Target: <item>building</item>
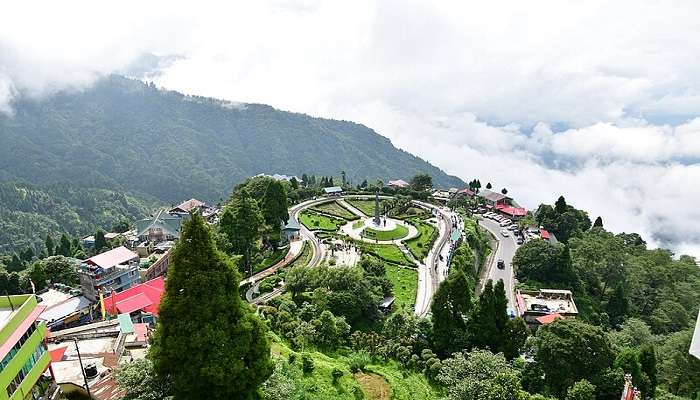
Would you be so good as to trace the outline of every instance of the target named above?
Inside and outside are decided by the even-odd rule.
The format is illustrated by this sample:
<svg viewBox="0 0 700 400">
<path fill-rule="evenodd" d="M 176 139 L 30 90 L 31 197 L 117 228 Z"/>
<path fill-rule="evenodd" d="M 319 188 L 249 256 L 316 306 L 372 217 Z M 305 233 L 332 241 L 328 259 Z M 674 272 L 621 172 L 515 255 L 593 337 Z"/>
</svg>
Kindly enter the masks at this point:
<svg viewBox="0 0 700 400">
<path fill-rule="evenodd" d="M 444 204 L 448 202 L 450 200 L 451 196 L 449 191 L 441 190 L 436 190 L 436 191 L 431 194 L 433 195 L 431 195 L 433 199 L 440 202 Z"/>
<path fill-rule="evenodd" d="M 478 196 L 484 198 L 488 206 L 494 207 L 499 204 L 507 205 L 511 199 L 505 195 L 488 189 L 484 189 L 478 193 Z"/>
<path fill-rule="evenodd" d="M 390 180 L 387 185 L 388 186 L 394 188 L 407 188 L 411 185 L 409 183 L 401 179 L 397 179 L 399 180 Z"/>
<path fill-rule="evenodd" d="M 184 217 L 189 215 L 189 213 L 171 215 L 164 210 L 160 210 L 151 217 L 140 220 L 136 222 L 138 239 L 142 242 L 154 243 L 155 244 L 165 241 L 173 241 L 179 239 L 181 224 Z"/>
<path fill-rule="evenodd" d="M 457 195 L 461 195 L 469 197 L 474 197 L 476 193 L 468 188 L 465 188 L 458 191 L 457 190 Z"/>
<path fill-rule="evenodd" d="M 84 296 L 83 295 L 70 297 L 56 304 L 46 305 L 46 309 L 40 314 L 39 318 L 46 323 L 47 328 L 53 332 L 73 326 L 81 325 L 91 321 L 93 313 L 95 307 L 95 303 Z"/>
<path fill-rule="evenodd" d="M 173 243 L 171 242 L 163 242 L 156 247 L 152 257 L 155 257 L 157 259 L 144 271 L 142 271 L 142 280 L 147 281 L 155 278 L 161 276 L 165 276 L 169 267 L 170 262 L 171 250 L 172 246 L 169 247 L 161 246 L 165 243 Z"/>
<path fill-rule="evenodd" d="M 343 190 L 341 187 L 337 186 L 332 186 L 334 187 L 328 187 L 324 188 L 324 191 L 326 195 L 331 196 L 339 196 L 342 194 Z"/>
<path fill-rule="evenodd" d="M 36 399 L 41 396 L 40 390 L 36 385 L 42 377 L 43 372 L 50 366 L 50 357 L 45 344 L 46 332 L 46 325 L 37 319 L 45 307 L 38 305 L 35 295 L 19 295 L 17 296 L 7 296 L 0 298 L 0 400 L 17 400 L 31 398 Z"/>
<path fill-rule="evenodd" d="M 495 209 L 502 214 L 512 219 L 519 219 L 527 215 L 527 209 L 520 207 L 514 207 L 510 205 L 501 203 L 495 205 Z"/>
<path fill-rule="evenodd" d="M 538 291 L 518 291 L 516 298 L 519 313 L 530 327 L 535 329 L 541 325 L 550 323 L 559 318 L 574 318 L 579 314 L 575 303 L 573 299 L 572 292 L 568 290 L 550 289 L 541 289 Z"/>
<path fill-rule="evenodd" d="M 286 224 L 282 224 L 282 229 L 281 227 L 282 235 L 283 239 L 287 242 L 291 242 L 291 241 L 299 239 L 299 235 L 301 227 L 298 221 L 291 215 Z"/>
<path fill-rule="evenodd" d="M 130 287 L 134 284 L 139 282 L 140 278 L 139 273 L 139 255 L 122 246 L 116 248 L 84 260 L 79 269 L 79 274 L 83 295 L 92 301 L 97 301 L 99 292 L 108 293 L 112 291 L 121 291 Z"/>
<path fill-rule="evenodd" d="M 209 222 L 217 216 L 219 211 L 217 208 L 208 205 L 204 202 L 193 198 L 183 202 L 169 210 L 168 213 L 172 216 L 181 217 L 185 217 L 194 212 L 198 212 Z"/>
<path fill-rule="evenodd" d="M 165 282 L 162 276 L 134 286 L 128 289 L 118 293 L 112 292 L 109 296 L 105 296 L 104 303 L 106 312 L 111 315 L 124 314 L 128 314 L 137 317 L 135 313 L 147 313 L 157 317 L 158 313 L 158 308 L 165 289 Z"/>
<path fill-rule="evenodd" d="M 255 176 L 256 177 L 268 177 L 278 181 L 285 181 L 290 182 L 294 178 L 297 182 L 301 182 L 301 179 L 298 177 L 293 175 L 277 174 L 268 175 L 268 174 L 261 173 Z"/>
</svg>

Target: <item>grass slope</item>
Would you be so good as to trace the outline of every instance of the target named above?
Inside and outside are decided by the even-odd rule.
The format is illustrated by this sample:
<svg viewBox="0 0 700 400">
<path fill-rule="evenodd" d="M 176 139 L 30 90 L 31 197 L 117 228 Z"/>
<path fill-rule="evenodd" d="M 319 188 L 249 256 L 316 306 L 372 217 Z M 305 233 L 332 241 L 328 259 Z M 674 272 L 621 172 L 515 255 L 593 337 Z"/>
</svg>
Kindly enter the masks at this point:
<svg viewBox="0 0 700 400">
<path fill-rule="evenodd" d="M 397 264 L 404 265 L 412 266 L 413 265 L 406 257 L 399 247 L 392 244 L 388 245 L 372 244 L 363 242 L 359 245 L 364 251 L 373 254 L 382 259 L 386 261 L 392 262 Z"/>
<path fill-rule="evenodd" d="M 330 202 L 325 203 L 312 207 L 311 210 L 316 211 L 338 217 L 348 220 L 355 220 L 360 218 L 339 204 L 335 200 Z"/>
<path fill-rule="evenodd" d="M 299 220 L 307 229 L 312 230 L 319 230 L 330 231 L 334 232 L 347 222 L 342 219 L 331 217 L 310 212 L 304 210 L 300 215 Z"/>
<path fill-rule="evenodd" d="M 419 219 L 414 218 L 409 220 L 419 231 L 419 235 L 412 239 L 405 241 L 405 245 L 411 252 L 416 259 L 422 260 L 426 257 L 438 235 L 438 232 L 436 228 L 430 224 Z"/>
<path fill-rule="evenodd" d="M 405 307 L 412 308 L 415 303 L 418 280 L 418 275 L 416 270 L 388 264 L 390 265 L 385 265 L 386 274 L 393 285 L 393 290 L 395 298 L 395 308 Z"/>
<path fill-rule="evenodd" d="M 353 206 L 359 210 L 367 216 L 374 216 L 375 208 L 375 200 L 365 200 L 349 199 L 351 200 L 346 200 L 349 204 Z M 380 208 L 382 205 L 382 200 L 380 200 Z"/>
</svg>

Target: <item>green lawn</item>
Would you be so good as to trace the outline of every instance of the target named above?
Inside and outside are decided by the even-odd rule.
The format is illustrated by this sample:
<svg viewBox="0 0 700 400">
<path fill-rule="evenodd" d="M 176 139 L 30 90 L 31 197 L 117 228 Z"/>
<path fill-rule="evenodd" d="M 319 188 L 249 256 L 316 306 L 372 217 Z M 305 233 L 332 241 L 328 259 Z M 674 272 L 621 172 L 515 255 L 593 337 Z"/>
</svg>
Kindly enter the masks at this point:
<svg viewBox="0 0 700 400">
<path fill-rule="evenodd" d="M 273 266 L 285 257 L 289 250 L 288 246 L 280 249 L 276 249 L 273 251 L 269 251 L 265 253 L 265 256 L 260 262 L 253 266 L 253 274 Z"/>
<path fill-rule="evenodd" d="M 342 206 L 336 201 L 333 201 L 325 203 L 312 207 L 311 210 L 317 211 L 328 214 L 348 220 L 354 220 L 360 218 Z"/>
<path fill-rule="evenodd" d="M 331 231 L 335 232 L 343 225 L 347 222 L 345 220 L 309 212 L 304 210 L 300 215 L 299 220 L 307 229 L 312 230 L 320 230 Z"/>
<path fill-rule="evenodd" d="M 307 240 L 303 243 L 303 247 L 301 253 L 293 262 L 289 264 L 286 268 L 290 268 L 294 266 L 300 265 L 304 266 L 308 265 L 312 258 L 313 254 L 312 247 Z"/>
<path fill-rule="evenodd" d="M 348 203 L 358 209 L 366 215 L 369 216 L 374 216 L 375 208 L 375 200 L 373 199 L 371 200 L 346 200 Z M 380 201 L 380 207 L 381 205 L 381 199 Z"/>
<path fill-rule="evenodd" d="M 359 220 L 355 222 L 354 221 L 353 226 L 352 224 L 353 229 L 357 229 L 363 226 L 364 224 L 364 220 Z"/>
<path fill-rule="evenodd" d="M 426 257 L 438 235 L 437 228 L 428 223 L 418 219 L 414 218 L 409 220 L 419 231 L 419 235 L 412 239 L 405 241 L 405 244 L 417 260 L 422 260 Z"/>
<path fill-rule="evenodd" d="M 367 228 L 362 231 L 362 236 L 372 239 L 377 239 L 381 241 L 399 239 L 408 236 L 408 228 L 402 225 L 397 224 L 394 230 L 386 231 L 376 230 L 371 228 Z"/>
<path fill-rule="evenodd" d="M 393 285 L 393 290 L 395 298 L 395 303 L 394 308 L 397 309 L 404 306 L 410 309 L 412 309 L 414 303 L 415 303 L 418 279 L 417 271 L 413 269 L 399 267 L 388 263 L 385 267 L 386 274 Z"/>
<path fill-rule="evenodd" d="M 393 244 L 385 245 L 374 244 L 364 243 L 359 244 L 363 250 L 363 251 L 371 253 L 386 261 L 392 262 L 397 264 L 406 265 L 412 266 L 413 264 L 409 261 L 401 250 L 398 246 Z"/>
</svg>

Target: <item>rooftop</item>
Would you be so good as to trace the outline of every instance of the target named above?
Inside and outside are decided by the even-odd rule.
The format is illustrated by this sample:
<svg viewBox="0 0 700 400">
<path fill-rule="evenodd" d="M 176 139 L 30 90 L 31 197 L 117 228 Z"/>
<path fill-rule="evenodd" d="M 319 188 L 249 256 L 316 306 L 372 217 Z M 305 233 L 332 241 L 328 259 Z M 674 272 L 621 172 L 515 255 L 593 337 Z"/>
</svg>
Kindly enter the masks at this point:
<svg viewBox="0 0 700 400">
<path fill-rule="evenodd" d="M 567 290 L 549 289 L 542 289 L 538 291 L 528 291 L 518 292 L 519 302 L 524 308 L 523 312 L 529 312 L 537 314 L 549 314 L 558 313 L 564 315 L 577 315 L 578 311 L 572 295 L 571 291 Z"/>
<path fill-rule="evenodd" d="M 334 186 L 332 187 L 328 187 L 324 188 L 325 193 L 329 194 L 332 193 L 338 193 L 342 192 L 342 188 L 339 186 Z"/>
<path fill-rule="evenodd" d="M 105 269 L 118 265 L 126 263 L 134 259 L 139 259 L 138 255 L 130 250 L 123 246 L 118 247 L 87 259 L 85 262 L 98 266 Z"/>
<path fill-rule="evenodd" d="M 409 183 L 401 179 L 397 179 L 399 180 L 389 180 L 388 185 L 388 186 L 392 186 L 396 187 L 405 188 L 409 186 Z"/>
<path fill-rule="evenodd" d="M 199 200 L 193 198 L 179 204 L 179 205 L 170 210 L 170 212 L 175 212 L 180 211 L 189 213 L 190 212 L 195 209 L 200 207 L 205 206 L 205 203 Z"/>
<path fill-rule="evenodd" d="M 492 191 L 493 190 L 484 189 L 478 193 L 478 195 L 490 201 L 495 202 L 508 198 L 508 197 L 500 193 Z"/>
</svg>

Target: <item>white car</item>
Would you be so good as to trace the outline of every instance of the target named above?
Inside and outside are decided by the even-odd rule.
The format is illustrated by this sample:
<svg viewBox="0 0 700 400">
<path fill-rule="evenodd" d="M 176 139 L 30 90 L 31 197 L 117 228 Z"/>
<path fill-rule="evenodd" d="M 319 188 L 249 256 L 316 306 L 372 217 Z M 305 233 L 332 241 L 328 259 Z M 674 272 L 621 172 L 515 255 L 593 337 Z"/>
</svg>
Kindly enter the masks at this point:
<svg viewBox="0 0 700 400">
<path fill-rule="evenodd" d="M 500 226 L 502 227 L 506 227 L 510 225 L 511 223 L 511 222 L 507 220 L 504 220 L 500 222 Z"/>
<path fill-rule="evenodd" d="M 509 231 L 505 229 L 501 231 L 502 236 L 507 237 L 509 236 Z"/>
</svg>

